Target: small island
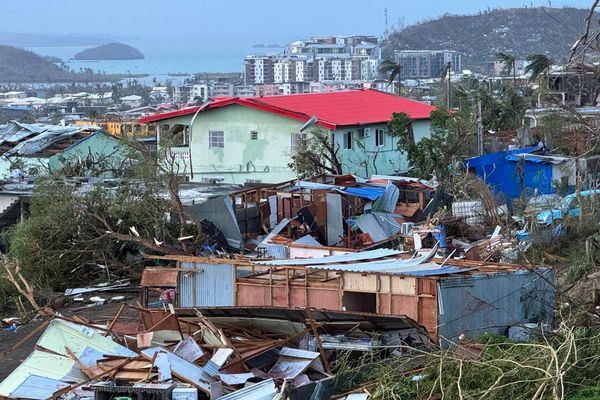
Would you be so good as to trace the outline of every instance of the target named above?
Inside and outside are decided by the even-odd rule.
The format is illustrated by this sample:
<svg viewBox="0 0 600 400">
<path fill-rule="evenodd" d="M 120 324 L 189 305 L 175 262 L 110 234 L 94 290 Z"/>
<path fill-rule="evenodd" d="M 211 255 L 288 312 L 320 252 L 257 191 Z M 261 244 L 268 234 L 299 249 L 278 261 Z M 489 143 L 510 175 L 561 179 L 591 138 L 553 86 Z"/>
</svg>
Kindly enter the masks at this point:
<svg viewBox="0 0 600 400">
<path fill-rule="evenodd" d="M 74 55 L 74 60 L 128 60 L 145 59 L 144 55 L 138 50 L 128 45 L 121 43 L 110 43 L 108 44 L 102 45 L 84 50 Z"/>
</svg>

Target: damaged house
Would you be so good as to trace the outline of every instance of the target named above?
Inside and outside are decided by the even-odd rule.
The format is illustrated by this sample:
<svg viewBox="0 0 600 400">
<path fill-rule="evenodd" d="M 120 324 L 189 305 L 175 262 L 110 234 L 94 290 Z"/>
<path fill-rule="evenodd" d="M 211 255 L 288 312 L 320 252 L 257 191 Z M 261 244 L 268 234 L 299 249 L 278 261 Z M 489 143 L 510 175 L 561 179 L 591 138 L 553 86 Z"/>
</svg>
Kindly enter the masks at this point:
<svg viewBox="0 0 600 400">
<path fill-rule="evenodd" d="M 102 174 L 109 177 L 112 170 L 120 166 L 125 156 L 121 143 L 118 139 L 105 133 L 97 127 L 87 126 L 64 126 L 41 124 L 26 124 L 15 121 L 11 121 L 4 125 L 0 125 L 0 176 L 5 178 L 12 177 L 21 177 L 31 175 L 42 175 L 50 171 L 59 169 L 68 165 L 76 171 L 82 169 L 77 167 L 92 163 L 102 164 Z"/>
<path fill-rule="evenodd" d="M 153 283 L 158 287 L 165 287 L 158 276 L 162 275 L 176 292 L 175 306 L 186 308 L 217 306 L 308 307 L 319 309 L 375 313 L 382 315 L 405 315 L 426 327 L 430 335 L 441 342 L 457 340 L 461 334 L 474 338 L 485 332 L 506 334 L 511 326 L 527 323 L 551 323 L 554 300 L 553 271 L 542 267 L 535 269 L 514 265 L 451 259 L 445 260 L 433 258 L 437 248 L 412 258 L 406 258 L 400 251 L 387 249 L 356 252 L 339 249 L 303 246 L 289 248 L 293 255 L 305 258 L 270 260 L 161 256 L 151 257 L 176 261 L 178 274 L 173 275 L 172 268 L 152 269 L 144 273 L 154 275 Z"/>
</svg>

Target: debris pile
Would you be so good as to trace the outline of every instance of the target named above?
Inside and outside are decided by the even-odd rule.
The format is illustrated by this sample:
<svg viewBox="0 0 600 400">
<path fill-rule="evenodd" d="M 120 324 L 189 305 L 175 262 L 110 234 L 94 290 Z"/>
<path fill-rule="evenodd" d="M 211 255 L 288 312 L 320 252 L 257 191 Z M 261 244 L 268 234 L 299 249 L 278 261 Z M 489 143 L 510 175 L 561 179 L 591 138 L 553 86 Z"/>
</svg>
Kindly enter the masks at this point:
<svg viewBox="0 0 600 400">
<path fill-rule="evenodd" d="M 45 329 L 32 352 L 0 385 L 0 396 L 13 399 L 44 399 L 53 398 L 76 399 L 147 398 L 170 399 L 188 398 L 233 399 L 243 398 L 284 399 L 300 388 L 317 383 L 331 386 L 338 352 L 363 352 L 385 348 L 384 357 L 403 357 L 408 345 L 426 347 L 431 344 L 424 328 L 407 317 L 305 309 L 278 308 L 213 308 L 190 310 L 177 315 L 167 310 L 152 310 L 124 304 L 112 319 L 97 323 L 78 317 L 55 316 L 36 330 Z"/>
</svg>

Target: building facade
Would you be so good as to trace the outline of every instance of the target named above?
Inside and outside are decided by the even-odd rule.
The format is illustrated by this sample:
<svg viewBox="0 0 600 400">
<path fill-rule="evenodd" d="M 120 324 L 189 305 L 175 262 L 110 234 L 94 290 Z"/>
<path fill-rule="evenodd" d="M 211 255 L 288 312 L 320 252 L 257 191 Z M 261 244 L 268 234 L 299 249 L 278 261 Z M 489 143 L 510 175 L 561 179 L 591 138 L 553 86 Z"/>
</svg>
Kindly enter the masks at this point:
<svg viewBox="0 0 600 400">
<path fill-rule="evenodd" d="M 339 155 L 345 173 L 352 173 L 360 175 L 379 174 L 395 174 L 408 168 L 405 156 L 396 150 L 395 140 L 387 132 L 387 123 L 392 117 L 393 112 L 405 112 L 412 118 L 417 139 L 429 135 L 429 115 L 435 108 L 425 104 L 373 90 L 352 90 L 339 92 L 248 98 L 227 98 L 215 100 L 199 113 L 197 106 L 173 112 L 142 118 L 141 123 L 157 123 L 157 135 L 182 134 L 181 146 L 173 149 L 185 165 L 186 176 L 193 181 L 215 181 L 240 184 L 249 183 L 276 183 L 296 178 L 294 171 L 290 169 L 291 155 L 300 148 L 301 141 L 308 137 L 310 130 L 301 133 L 301 128 L 313 116 L 317 117 L 316 125 L 330 133 L 332 138 L 340 148 Z M 196 114 L 191 131 L 187 128 Z"/>
<path fill-rule="evenodd" d="M 458 74 L 462 72 L 461 55 L 455 51 L 445 50 L 400 50 L 396 52 L 396 62 L 400 64 L 401 68 L 400 76 L 404 79 L 426 79 L 439 77 L 441 72 L 447 63 L 451 63 L 451 73 Z"/>
</svg>

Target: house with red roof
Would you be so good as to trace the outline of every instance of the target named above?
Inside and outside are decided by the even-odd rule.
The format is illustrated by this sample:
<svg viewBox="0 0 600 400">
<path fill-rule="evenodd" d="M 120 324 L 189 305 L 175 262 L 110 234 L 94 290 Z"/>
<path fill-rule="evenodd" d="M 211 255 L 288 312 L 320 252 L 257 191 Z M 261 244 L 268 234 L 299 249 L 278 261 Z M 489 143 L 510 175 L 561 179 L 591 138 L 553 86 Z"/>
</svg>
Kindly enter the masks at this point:
<svg viewBox="0 0 600 400">
<path fill-rule="evenodd" d="M 405 112 L 413 121 L 413 129 L 416 141 L 430 134 L 430 115 L 435 107 L 419 102 L 371 89 L 363 89 L 335 92 L 241 98 L 230 97 L 214 99 L 202 105 L 140 118 L 140 123 L 157 125 L 157 135 L 171 135 L 179 140 L 179 145 L 172 149 L 186 161 L 186 173 L 192 181 L 220 181 L 230 183 L 275 183 L 295 178 L 295 174 L 289 167 L 291 156 L 298 148 L 300 141 L 310 135 L 310 129 L 301 132 L 301 128 L 312 118 L 313 124 L 329 131 L 339 149 L 339 156 L 345 173 L 367 176 L 374 174 L 400 174 L 409 168 L 404 155 L 397 151 L 397 140 L 388 133 L 387 125 L 394 112 Z"/>
</svg>

